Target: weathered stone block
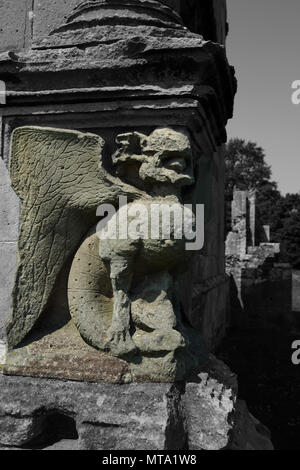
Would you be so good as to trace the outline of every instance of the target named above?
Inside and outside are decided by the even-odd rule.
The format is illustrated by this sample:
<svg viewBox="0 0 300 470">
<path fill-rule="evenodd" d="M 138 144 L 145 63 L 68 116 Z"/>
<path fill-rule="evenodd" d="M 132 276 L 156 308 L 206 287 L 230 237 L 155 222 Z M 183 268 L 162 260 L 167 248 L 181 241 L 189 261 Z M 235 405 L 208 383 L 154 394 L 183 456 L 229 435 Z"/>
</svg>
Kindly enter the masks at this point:
<svg viewBox="0 0 300 470">
<path fill-rule="evenodd" d="M 8 171 L 3 160 L 0 157 L 0 212 L 1 216 L 0 233 L 0 242 L 10 242 L 18 240 L 19 228 L 19 219 L 20 205 L 19 200 L 15 193 L 11 187 L 10 182 Z"/>
<path fill-rule="evenodd" d="M 104 394 L 98 398 L 98 404 L 103 406 L 103 413 L 89 418 L 84 417 L 78 429 L 80 437 L 80 447 L 84 449 L 123 450 L 132 450 L 183 449 L 186 443 L 186 435 L 180 401 L 181 394 L 177 385 L 163 384 L 153 384 L 149 387 L 145 384 L 126 386 L 126 388 L 115 387 L 109 395 L 104 389 Z"/>
<path fill-rule="evenodd" d="M 0 258 L 1 262 L 0 279 L 0 341 L 5 339 L 5 324 L 10 312 L 11 297 L 11 293 L 13 288 L 17 255 L 17 246 L 16 242 L 0 242 Z"/>
<path fill-rule="evenodd" d="M 233 426 L 233 413 L 236 401 L 237 391 L 237 386 L 236 377 L 222 362 L 211 359 L 211 363 L 199 373 L 197 379 L 193 382 L 187 383 L 185 397 L 185 408 L 187 417 L 188 437 L 188 445 L 190 450 L 220 450 L 225 448 L 229 445 L 230 437 L 230 433 Z"/>
<path fill-rule="evenodd" d="M 0 428 L 0 445 L 18 447 L 25 445 L 28 449 L 37 446 L 46 448 L 61 440 L 67 438 L 70 431 L 69 422 L 65 421 L 63 430 L 59 424 L 63 422 L 62 416 L 68 417 L 73 421 L 78 433 L 78 448 L 89 450 L 142 450 L 184 449 L 186 444 L 186 434 L 183 426 L 184 421 L 180 402 L 181 390 L 179 386 L 170 384 L 136 384 L 122 386 L 66 382 L 42 379 L 7 377 L 0 375 Z M 47 435 L 49 429 L 48 422 L 50 418 L 56 425 L 58 436 Z"/>
<path fill-rule="evenodd" d="M 20 447 L 27 444 L 25 443 L 32 439 L 41 432 L 40 419 L 32 417 L 28 418 L 20 418 L 16 416 L 0 416 L 0 439 L 1 445 L 8 446 L 13 446 Z"/>
<path fill-rule="evenodd" d="M 16 0 L 9 2 L 1 0 L 0 5 L 0 51 L 11 50 L 15 50 L 24 48 L 30 39 L 30 18 L 29 14 L 32 1 L 28 0 Z"/>
<path fill-rule="evenodd" d="M 41 1 L 35 2 L 34 12 L 33 31 L 33 42 L 38 44 L 40 40 L 45 38 L 57 25 L 57 19 L 60 18 L 62 22 L 65 17 L 73 11 L 71 10 L 83 2 L 80 0 L 53 0 L 50 2 L 43 0 L 39 0 Z"/>
<path fill-rule="evenodd" d="M 20 207 L 19 200 L 10 185 L 9 175 L 4 162 L 0 157 L 0 214 L 1 218 L 0 233 L 0 262 L 1 266 L 0 277 L 0 341 L 4 341 L 4 326 L 10 310 L 10 297 L 13 286 L 16 264 L 17 243 L 19 228 L 19 213 Z"/>
<path fill-rule="evenodd" d="M 124 385 L 110 384 L 95 384 L 24 377 L 7 377 L 0 374 L 0 447 L 8 448 L 47 449 L 122 450 L 194 450 L 200 449 L 219 450 L 226 449 L 243 450 L 254 449 L 258 450 L 273 449 L 268 431 L 250 415 L 246 407 L 237 400 L 237 387 L 236 376 L 221 362 L 210 356 L 197 375 L 185 383 L 163 384 L 144 383 Z"/>
</svg>

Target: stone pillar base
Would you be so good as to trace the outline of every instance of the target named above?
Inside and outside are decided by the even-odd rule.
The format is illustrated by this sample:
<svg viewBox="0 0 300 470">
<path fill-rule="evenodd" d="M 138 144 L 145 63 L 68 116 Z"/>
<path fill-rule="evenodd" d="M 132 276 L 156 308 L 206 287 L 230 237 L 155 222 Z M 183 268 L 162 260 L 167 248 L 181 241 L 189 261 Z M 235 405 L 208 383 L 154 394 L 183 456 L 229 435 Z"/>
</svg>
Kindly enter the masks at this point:
<svg viewBox="0 0 300 470">
<path fill-rule="evenodd" d="M 273 450 L 268 430 L 250 415 L 244 403 L 237 400 L 237 389 L 236 376 L 221 362 L 211 355 L 207 362 L 197 374 L 188 381 L 170 384 L 162 383 L 110 384 L 66 381 L 25 377 L 16 377 L 0 375 L 0 447 L 7 449 L 16 448 L 36 449 L 99 450 L 219 450 L 223 449 L 236 450 Z"/>
</svg>

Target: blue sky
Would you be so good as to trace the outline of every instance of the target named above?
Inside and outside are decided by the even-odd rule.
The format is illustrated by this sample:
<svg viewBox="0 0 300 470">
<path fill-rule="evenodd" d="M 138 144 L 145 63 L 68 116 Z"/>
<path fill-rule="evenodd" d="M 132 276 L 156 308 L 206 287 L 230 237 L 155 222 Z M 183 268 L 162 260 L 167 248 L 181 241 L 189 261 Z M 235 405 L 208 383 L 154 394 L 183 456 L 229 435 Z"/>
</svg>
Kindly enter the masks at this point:
<svg viewBox="0 0 300 470">
<path fill-rule="evenodd" d="M 238 137 L 256 142 L 266 150 L 267 162 L 271 165 L 273 172 L 273 179 L 278 182 L 279 188 L 283 193 L 300 191 L 300 106 L 293 105 L 291 99 L 292 91 L 291 86 L 293 81 L 300 80 L 300 0 L 227 0 L 229 28 L 229 34 L 227 42 L 227 52 L 230 63 L 235 66 L 239 85 L 238 93 L 236 97 L 234 118 L 229 122 L 227 129 L 229 138 Z"/>
</svg>

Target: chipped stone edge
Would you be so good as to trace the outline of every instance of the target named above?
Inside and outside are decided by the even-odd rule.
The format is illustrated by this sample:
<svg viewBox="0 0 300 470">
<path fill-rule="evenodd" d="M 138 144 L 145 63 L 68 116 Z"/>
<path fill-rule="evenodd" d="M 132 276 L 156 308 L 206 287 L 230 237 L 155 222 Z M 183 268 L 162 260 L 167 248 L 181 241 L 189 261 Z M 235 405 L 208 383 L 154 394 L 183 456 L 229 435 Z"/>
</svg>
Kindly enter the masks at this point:
<svg viewBox="0 0 300 470">
<path fill-rule="evenodd" d="M 6 343 L 4 341 L 0 340 L 0 373 L 3 373 L 3 368 L 6 363 L 7 349 Z"/>
</svg>

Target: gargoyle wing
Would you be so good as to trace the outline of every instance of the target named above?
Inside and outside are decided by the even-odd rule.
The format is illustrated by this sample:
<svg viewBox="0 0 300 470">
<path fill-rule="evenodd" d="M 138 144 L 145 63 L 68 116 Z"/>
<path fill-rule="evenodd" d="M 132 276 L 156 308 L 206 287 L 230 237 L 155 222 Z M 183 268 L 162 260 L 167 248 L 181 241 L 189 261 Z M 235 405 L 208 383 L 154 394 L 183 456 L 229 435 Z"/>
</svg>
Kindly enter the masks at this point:
<svg viewBox="0 0 300 470">
<path fill-rule="evenodd" d="M 77 249 L 81 240 L 96 220 L 96 208 L 102 203 L 116 204 L 119 196 L 126 196 L 131 200 L 144 194 L 137 189 L 108 174 L 102 166 L 102 154 L 104 143 L 102 138 L 93 134 L 85 134 L 74 131 L 34 127 L 21 127 L 14 131 L 11 142 L 10 171 L 12 186 L 23 203 L 22 209 L 18 251 L 18 264 L 14 289 L 12 296 L 12 314 L 7 326 L 7 337 L 9 350 L 18 345 L 30 331 L 44 310 L 46 306 L 58 275 L 67 260 Z"/>
</svg>

